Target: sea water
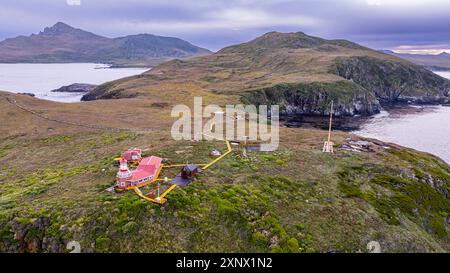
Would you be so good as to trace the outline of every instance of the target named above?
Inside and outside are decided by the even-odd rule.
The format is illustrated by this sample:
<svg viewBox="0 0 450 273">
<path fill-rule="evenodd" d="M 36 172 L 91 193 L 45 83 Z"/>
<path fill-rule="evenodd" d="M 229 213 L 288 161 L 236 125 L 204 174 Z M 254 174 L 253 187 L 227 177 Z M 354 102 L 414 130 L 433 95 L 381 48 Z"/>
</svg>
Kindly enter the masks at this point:
<svg viewBox="0 0 450 273">
<path fill-rule="evenodd" d="M 375 138 L 387 142 L 392 142 L 404 146 L 431 153 L 438 156 L 450 164 L 450 106 L 425 106 L 424 110 L 418 113 L 404 114 L 391 114 L 385 111 L 369 120 L 367 123 L 363 125 L 359 131 L 353 133 L 365 137 Z M 442 76 L 450 79 L 450 72 L 434 72 Z"/>
<path fill-rule="evenodd" d="M 45 64 L 44 64 L 6 64 L 0 63 L 0 90 L 16 93 L 33 93 L 38 98 L 62 102 L 79 102 L 83 93 L 50 92 L 63 86 L 77 83 L 100 84 L 125 77 L 140 74 L 150 69 L 147 68 L 110 68 L 106 65 L 102 64 L 86 63 Z"/>
</svg>

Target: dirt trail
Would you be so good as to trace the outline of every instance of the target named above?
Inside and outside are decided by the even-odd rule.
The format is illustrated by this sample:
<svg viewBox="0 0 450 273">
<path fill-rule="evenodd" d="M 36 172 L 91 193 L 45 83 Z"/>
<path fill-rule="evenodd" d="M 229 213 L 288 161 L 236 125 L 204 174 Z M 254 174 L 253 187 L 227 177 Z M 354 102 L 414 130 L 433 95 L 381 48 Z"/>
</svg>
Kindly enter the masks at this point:
<svg viewBox="0 0 450 273">
<path fill-rule="evenodd" d="M 63 124 L 74 126 L 82 127 L 92 129 L 102 130 L 117 131 L 143 132 L 152 132 L 155 131 L 150 129 L 132 128 L 124 128 L 108 127 L 99 125 L 85 124 L 82 123 L 63 120 L 48 117 L 39 113 L 38 113 L 19 104 L 16 100 L 3 95 L 0 95 L 1 97 L 5 98 L 7 102 L 16 107 L 20 109 L 33 115 L 46 120 Z"/>
</svg>

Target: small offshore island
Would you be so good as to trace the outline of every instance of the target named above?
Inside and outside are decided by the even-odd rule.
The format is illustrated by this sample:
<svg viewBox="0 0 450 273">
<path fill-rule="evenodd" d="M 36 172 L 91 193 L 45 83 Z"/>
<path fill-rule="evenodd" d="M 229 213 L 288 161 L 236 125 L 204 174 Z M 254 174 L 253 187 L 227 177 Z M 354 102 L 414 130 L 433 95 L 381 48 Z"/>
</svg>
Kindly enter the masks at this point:
<svg viewBox="0 0 450 273">
<path fill-rule="evenodd" d="M 91 84 L 75 83 L 69 85 L 63 86 L 57 89 L 52 90 L 51 92 L 60 92 L 79 93 L 86 93 L 92 91 L 95 87 L 96 89 L 97 85 Z"/>
</svg>

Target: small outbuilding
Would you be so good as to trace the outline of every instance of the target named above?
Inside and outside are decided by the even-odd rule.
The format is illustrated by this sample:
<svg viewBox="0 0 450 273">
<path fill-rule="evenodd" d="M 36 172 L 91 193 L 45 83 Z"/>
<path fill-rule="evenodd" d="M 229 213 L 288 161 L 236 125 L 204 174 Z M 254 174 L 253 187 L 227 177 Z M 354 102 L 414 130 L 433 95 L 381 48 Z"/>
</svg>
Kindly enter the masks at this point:
<svg viewBox="0 0 450 273">
<path fill-rule="evenodd" d="M 189 164 L 185 166 L 184 166 L 179 174 L 174 177 L 169 183 L 170 184 L 179 186 L 183 187 L 188 185 L 194 180 L 195 176 L 203 171 L 201 168 L 200 168 L 195 164 Z"/>
<path fill-rule="evenodd" d="M 184 166 L 181 172 L 181 176 L 186 179 L 194 178 L 195 176 L 196 175 L 201 172 L 201 170 L 197 165 L 193 164 L 189 164 L 185 166 Z"/>
</svg>

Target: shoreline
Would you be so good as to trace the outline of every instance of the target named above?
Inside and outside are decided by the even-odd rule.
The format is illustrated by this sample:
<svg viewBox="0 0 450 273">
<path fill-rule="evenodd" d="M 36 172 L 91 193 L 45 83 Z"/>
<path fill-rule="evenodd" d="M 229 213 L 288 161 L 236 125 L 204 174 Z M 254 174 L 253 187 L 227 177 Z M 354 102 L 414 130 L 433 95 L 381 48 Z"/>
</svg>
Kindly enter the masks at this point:
<svg viewBox="0 0 450 273">
<path fill-rule="evenodd" d="M 281 126 L 291 128 L 313 128 L 317 129 L 328 130 L 329 120 L 329 116 L 305 115 L 297 114 L 299 115 L 280 115 L 280 122 Z M 408 104 L 401 103 L 397 104 L 382 105 L 382 110 L 387 112 L 393 116 L 400 116 L 418 114 L 423 114 L 433 112 L 438 107 L 450 107 L 450 105 L 444 104 Z M 379 115 L 381 113 L 369 116 L 333 116 L 333 124 L 332 126 L 333 130 L 337 130 L 347 132 L 354 132 L 360 130 L 365 123 Z"/>
<path fill-rule="evenodd" d="M 445 126 L 450 120 L 450 107 L 447 105 L 431 105 L 419 106 L 415 105 L 411 107 L 396 107 L 389 109 L 377 117 L 369 120 L 358 130 L 349 133 L 362 137 L 379 140 L 388 143 L 394 143 L 406 147 L 432 154 L 440 158 L 448 164 L 450 164 L 450 142 L 448 136 L 450 132 L 449 127 Z"/>
<path fill-rule="evenodd" d="M 329 122 L 329 116 L 309 115 L 298 114 L 292 115 L 280 114 L 280 126 L 291 128 L 311 128 L 328 130 Z M 414 114 L 419 114 L 432 112 L 437 107 L 450 107 L 448 104 L 416 104 L 399 103 L 395 104 L 387 104 L 382 106 L 382 111 L 387 111 L 389 115 L 400 116 Z M 369 116 L 363 116 L 359 115 L 351 116 L 333 116 L 333 130 L 337 130 L 347 132 L 352 132 L 360 130 L 365 123 L 380 114 L 380 113 Z M 25 96 L 30 96 L 35 98 L 58 103 L 84 103 L 84 101 L 59 101 L 47 99 L 43 97 L 37 97 L 34 93 L 20 92 L 15 92 L 4 90 L 1 91 L 13 94 Z M 89 93 L 87 92 L 55 92 L 51 91 L 55 94 L 68 94 L 74 97 Z"/>
<path fill-rule="evenodd" d="M 0 65 L 50 65 L 55 64 L 53 65 L 62 64 L 93 64 L 98 65 L 104 67 L 97 67 L 94 69 L 113 69 L 118 68 L 116 69 L 125 68 L 129 68 L 144 69 L 148 68 L 149 69 L 153 68 L 154 66 L 142 64 L 143 65 L 135 64 L 137 65 L 117 64 L 100 63 L 92 62 L 41 62 L 35 62 L 37 63 L 31 62 L 10 62 L 12 63 L 6 62 L 0 62 Z"/>
<path fill-rule="evenodd" d="M 34 94 L 35 97 L 45 100 L 66 103 L 75 103 L 81 101 L 81 96 L 86 93 L 73 92 L 53 92 L 54 90 L 77 83 L 97 85 L 146 72 L 147 68 L 125 68 L 111 69 L 111 64 L 97 63 L 0 63 L 0 73 L 4 79 L 0 85 L 0 90 L 7 91 L 13 93 L 25 93 Z"/>
</svg>

